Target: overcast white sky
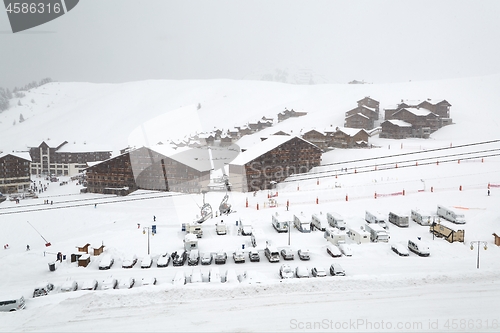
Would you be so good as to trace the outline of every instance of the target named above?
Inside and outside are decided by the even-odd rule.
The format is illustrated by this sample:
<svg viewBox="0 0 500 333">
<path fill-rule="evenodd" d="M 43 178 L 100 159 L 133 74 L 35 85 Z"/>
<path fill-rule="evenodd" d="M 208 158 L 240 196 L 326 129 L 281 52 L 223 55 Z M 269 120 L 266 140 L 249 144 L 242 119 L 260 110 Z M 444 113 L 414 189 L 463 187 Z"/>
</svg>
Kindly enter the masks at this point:
<svg viewBox="0 0 500 333">
<path fill-rule="evenodd" d="M 24 32 L 12 34 L 4 7 L 0 8 L 0 86 L 12 88 L 47 76 L 57 81 L 120 82 L 150 79 L 205 79 L 218 78 L 245 79 L 292 65 L 309 69 L 327 78 L 330 83 L 345 83 L 354 79 L 375 83 L 430 80 L 485 75 L 500 72 L 500 1 L 420 1 L 371 1 L 264 0 L 240 1 L 99 0 L 81 0 L 75 8 L 62 17 Z"/>
</svg>

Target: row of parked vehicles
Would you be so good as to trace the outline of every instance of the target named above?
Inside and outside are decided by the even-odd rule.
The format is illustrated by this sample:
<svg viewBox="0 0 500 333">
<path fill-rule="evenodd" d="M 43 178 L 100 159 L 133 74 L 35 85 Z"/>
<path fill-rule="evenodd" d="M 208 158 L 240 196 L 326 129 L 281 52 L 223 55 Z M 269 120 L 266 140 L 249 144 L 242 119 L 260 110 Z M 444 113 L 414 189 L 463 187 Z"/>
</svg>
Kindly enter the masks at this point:
<svg viewBox="0 0 500 333">
<path fill-rule="evenodd" d="M 286 279 L 295 277 L 299 278 L 320 277 L 327 277 L 327 271 L 322 267 L 314 267 L 310 270 L 305 266 L 300 265 L 293 270 L 289 264 L 283 264 L 280 268 L 279 274 L 282 279 Z M 331 263 L 329 270 L 331 276 L 345 276 L 345 271 L 339 263 Z"/>
</svg>

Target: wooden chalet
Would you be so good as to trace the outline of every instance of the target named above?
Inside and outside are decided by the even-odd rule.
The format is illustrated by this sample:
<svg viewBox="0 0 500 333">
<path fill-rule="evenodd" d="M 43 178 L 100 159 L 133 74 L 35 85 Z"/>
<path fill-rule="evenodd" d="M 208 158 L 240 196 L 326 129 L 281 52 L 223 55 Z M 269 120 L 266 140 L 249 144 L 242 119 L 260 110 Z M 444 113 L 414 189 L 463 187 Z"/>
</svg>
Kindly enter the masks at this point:
<svg viewBox="0 0 500 333">
<path fill-rule="evenodd" d="M 146 147 L 142 147 L 125 153 L 97 164 L 86 169 L 87 183 L 87 192 L 94 193 L 127 194 L 138 189 L 169 191 L 188 193 L 198 193 L 209 180 L 210 168 L 208 160 L 198 161 L 195 155 L 200 149 L 180 148 L 178 153 L 173 154 L 171 148 L 163 147 L 173 156 L 168 156 Z"/>
<path fill-rule="evenodd" d="M 372 120 L 378 120 L 379 116 L 378 109 L 377 109 L 363 105 L 358 105 L 357 107 L 346 112 L 345 115 L 346 118 L 353 115 L 357 114 L 361 114 L 364 115 Z"/>
<path fill-rule="evenodd" d="M 328 142 L 326 134 L 324 132 L 314 129 L 313 129 L 304 133 L 302 136 L 303 139 L 312 143 L 322 149 L 326 149 L 328 146 Z"/>
<path fill-rule="evenodd" d="M 465 238 L 465 230 L 461 229 L 458 229 L 457 225 L 447 221 L 441 221 L 438 223 L 434 223 L 430 225 L 430 232 L 434 234 L 436 237 L 443 238 L 449 242 L 464 242 Z"/>
<path fill-rule="evenodd" d="M 14 193 L 28 191 L 30 188 L 31 183 L 30 174 L 30 168 L 31 158 L 28 152 L 22 152 L 18 153 L 6 153 L 0 154 L 0 193 Z"/>
<path fill-rule="evenodd" d="M 381 138 L 404 139 L 412 136 L 412 124 L 406 122 L 401 120 L 395 119 L 391 119 L 383 122 L 381 125 L 382 130 L 379 135 L 380 139 Z"/>
<path fill-rule="evenodd" d="M 72 176 L 78 174 L 86 167 L 86 163 L 106 160 L 111 157 L 111 150 L 102 150 L 86 144 L 71 144 L 65 141 L 54 144 L 43 141 L 39 146 L 30 148 L 29 152 L 31 157 L 31 173 L 39 175 L 52 175 L 50 174 Z"/>
<path fill-rule="evenodd" d="M 404 108 L 399 110 L 393 114 L 391 119 L 396 119 L 404 121 L 411 124 L 413 129 L 428 128 L 433 132 L 440 128 L 439 117 L 431 111 L 424 108 Z"/>
<path fill-rule="evenodd" d="M 273 135 L 264 141 L 252 146 L 244 152 L 239 154 L 229 165 L 229 179 L 233 189 L 244 192 L 271 189 L 276 182 L 281 182 L 290 175 L 308 172 L 312 168 L 320 165 L 322 150 L 315 145 L 297 136 L 285 136 Z"/>
<path fill-rule="evenodd" d="M 417 106 L 423 108 L 427 109 L 439 116 L 441 118 L 450 118 L 450 109 L 451 105 L 448 101 L 444 100 L 437 100 L 427 99 L 418 104 Z"/>
<path fill-rule="evenodd" d="M 330 145 L 334 147 L 341 148 L 350 148 L 366 146 L 368 143 L 369 134 L 363 129 L 346 128 L 342 128 L 336 127 L 336 128 L 331 137 Z"/>
<path fill-rule="evenodd" d="M 357 114 L 350 115 L 345 118 L 345 120 L 344 127 L 349 128 L 357 128 L 361 129 L 370 130 L 374 128 L 374 120 L 365 115 L 360 113 L 355 113 Z"/>
<path fill-rule="evenodd" d="M 281 122 L 287 119 L 294 117 L 298 117 L 307 115 L 307 112 L 300 112 L 292 110 L 285 109 L 284 111 L 279 113 L 278 116 L 278 122 Z"/>
<path fill-rule="evenodd" d="M 494 244 L 498 246 L 500 246 L 500 233 L 495 233 L 491 234 L 494 236 Z"/>
<path fill-rule="evenodd" d="M 374 120 L 378 120 L 379 107 L 380 105 L 379 101 L 377 101 L 373 99 L 368 96 L 358 101 L 357 102 L 358 106 L 365 106 L 369 108 L 374 109 L 377 113 L 377 118 Z"/>
<path fill-rule="evenodd" d="M 232 136 L 227 133 L 222 133 L 221 135 L 220 142 L 220 146 L 229 146 L 233 143 L 233 139 Z"/>
</svg>

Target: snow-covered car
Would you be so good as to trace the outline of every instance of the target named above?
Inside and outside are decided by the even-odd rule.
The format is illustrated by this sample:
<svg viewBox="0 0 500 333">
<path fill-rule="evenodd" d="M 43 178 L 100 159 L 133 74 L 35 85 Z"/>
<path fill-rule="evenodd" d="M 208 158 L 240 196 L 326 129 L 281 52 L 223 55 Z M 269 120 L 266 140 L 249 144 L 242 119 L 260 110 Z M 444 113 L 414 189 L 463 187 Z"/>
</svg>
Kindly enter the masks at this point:
<svg viewBox="0 0 500 333">
<path fill-rule="evenodd" d="M 172 281 L 173 284 L 176 285 L 182 285 L 186 284 L 186 277 L 184 271 L 177 271 Z"/>
<path fill-rule="evenodd" d="M 245 261 L 245 257 L 243 251 L 239 250 L 238 250 L 233 253 L 233 259 L 235 263 L 244 263 Z"/>
<path fill-rule="evenodd" d="M 340 257 L 342 256 L 342 252 L 341 251 L 337 246 L 332 244 L 328 244 L 326 248 L 327 253 L 331 256 L 335 258 L 336 257 Z"/>
<path fill-rule="evenodd" d="M 210 252 L 206 252 L 202 254 L 201 259 L 201 264 L 204 265 L 210 265 L 212 263 L 213 257 L 211 253 Z"/>
<path fill-rule="evenodd" d="M 292 250 L 292 249 L 288 248 L 283 248 L 280 252 L 284 260 L 293 260 L 294 258 L 294 254 Z"/>
<path fill-rule="evenodd" d="M 101 290 L 116 289 L 118 285 L 118 283 L 117 279 L 113 278 L 110 278 L 103 280 L 100 285 L 100 288 Z"/>
<path fill-rule="evenodd" d="M 180 250 L 173 253 L 172 254 L 172 260 L 173 266 L 183 266 L 187 258 L 187 252 L 184 250 Z"/>
<path fill-rule="evenodd" d="M 33 298 L 48 295 L 49 291 L 50 292 L 54 289 L 54 285 L 51 283 L 42 283 L 36 287 L 33 292 Z"/>
<path fill-rule="evenodd" d="M 156 285 L 157 281 L 158 280 L 154 277 L 145 277 L 147 278 L 142 278 L 142 286 L 152 285 Z"/>
<path fill-rule="evenodd" d="M 219 267 L 213 267 L 210 269 L 209 276 L 209 282 L 212 283 L 221 283 L 222 281 L 220 272 Z"/>
<path fill-rule="evenodd" d="M 199 254 L 199 250 L 195 249 L 193 249 L 189 251 L 188 264 L 190 266 L 194 266 L 199 264 L 200 258 Z"/>
<path fill-rule="evenodd" d="M 114 262 L 114 258 L 112 256 L 108 255 L 104 255 L 101 259 L 99 263 L 99 270 L 107 270 L 111 268 Z"/>
<path fill-rule="evenodd" d="M 293 278 L 294 274 L 294 273 L 291 267 L 287 264 L 282 264 L 284 265 L 281 265 L 279 273 L 282 279 Z"/>
<path fill-rule="evenodd" d="M 135 282 L 135 279 L 133 278 L 122 278 L 124 279 L 120 279 L 118 283 L 118 289 L 130 289 L 134 286 Z"/>
<path fill-rule="evenodd" d="M 338 246 L 342 253 L 343 254 L 346 256 L 352 256 L 353 254 L 353 252 L 350 246 L 347 244 L 343 242 L 339 242 L 338 245 Z"/>
<path fill-rule="evenodd" d="M 298 251 L 298 255 L 300 260 L 310 260 L 310 254 L 308 249 L 299 249 Z"/>
<path fill-rule="evenodd" d="M 122 264 L 122 268 L 132 268 L 137 262 L 137 256 L 134 254 L 130 255 L 129 255 L 123 260 Z"/>
<path fill-rule="evenodd" d="M 170 255 L 167 253 L 165 253 L 158 258 L 157 263 L 157 267 L 167 267 L 171 259 Z"/>
<path fill-rule="evenodd" d="M 225 264 L 227 259 L 227 255 L 226 252 L 220 251 L 218 252 L 217 252 L 214 259 L 216 265 L 217 264 Z"/>
<path fill-rule="evenodd" d="M 190 282 L 193 283 L 198 283 L 203 282 L 202 274 L 200 269 L 198 268 L 193 268 L 190 278 Z"/>
<path fill-rule="evenodd" d="M 260 256 L 258 251 L 253 249 L 249 251 L 249 256 L 250 262 L 259 262 L 260 260 Z"/>
<path fill-rule="evenodd" d="M 407 247 L 401 243 L 395 243 L 391 245 L 392 252 L 393 251 L 400 256 L 409 256 L 409 251 Z"/>
<path fill-rule="evenodd" d="M 89 279 L 91 280 L 86 280 L 82 285 L 81 290 L 96 290 L 98 286 L 98 284 L 97 280 L 93 279 Z"/>
<path fill-rule="evenodd" d="M 304 266 L 298 266 L 295 271 L 295 274 L 297 278 L 309 278 L 310 276 L 310 272 L 308 268 Z"/>
<path fill-rule="evenodd" d="M 330 267 L 330 274 L 333 276 L 345 276 L 345 272 L 341 265 L 337 263 L 332 263 Z"/>
<path fill-rule="evenodd" d="M 247 271 L 246 271 L 239 277 L 240 283 L 249 284 L 260 284 L 264 282 L 265 280 L 264 276 L 259 272 L 253 270 L 249 270 Z"/>
<path fill-rule="evenodd" d="M 326 270 L 324 268 L 320 267 L 313 267 L 311 271 L 311 275 L 314 277 L 326 277 L 327 275 Z"/>
<path fill-rule="evenodd" d="M 141 268 L 151 268 L 153 261 L 151 256 L 150 255 L 146 255 L 141 261 Z"/>
<path fill-rule="evenodd" d="M 66 280 L 62 285 L 60 289 L 62 292 L 75 291 L 78 289 L 78 284 L 76 281 L 72 280 Z"/>
<path fill-rule="evenodd" d="M 229 269 L 226 271 L 225 278 L 225 283 L 239 283 L 239 280 L 235 270 L 233 269 Z"/>
</svg>

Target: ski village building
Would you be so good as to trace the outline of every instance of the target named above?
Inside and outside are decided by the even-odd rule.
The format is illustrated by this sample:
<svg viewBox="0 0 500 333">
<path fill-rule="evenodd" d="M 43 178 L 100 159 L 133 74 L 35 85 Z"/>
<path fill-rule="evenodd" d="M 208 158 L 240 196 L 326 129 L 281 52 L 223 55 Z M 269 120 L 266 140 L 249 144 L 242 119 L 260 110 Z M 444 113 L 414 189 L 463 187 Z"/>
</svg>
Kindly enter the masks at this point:
<svg viewBox="0 0 500 333">
<path fill-rule="evenodd" d="M 402 101 L 398 105 L 384 109 L 385 115 L 385 120 L 381 125 L 382 130 L 380 134 L 380 138 L 387 138 L 402 139 L 410 137 L 429 138 L 430 134 L 435 131 L 444 126 L 451 124 L 450 111 L 451 104 L 445 100 L 433 100 L 429 99 L 424 101 Z"/>
<path fill-rule="evenodd" d="M 66 141 L 55 143 L 44 141 L 37 147 L 32 147 L 28 150 L 31 157 L 31 174 L 36 175 L 58 175 L 71 176 L 76 175 L 81 172 L 87 167 L 87 162 L 103 161 L 111 157 L 111 150 L 98 150 L 86 144 L 70 144 Z"/>
<path fill-rule="evenodd" d="M 87 192 L 94 193 L 114 194 L 125 195 L 138 189 L 166 191 L 189 193 L 198 193 L 207 186 L 210 180 L 210 172 L 211 166 L 207 149 L 194 149 L 189 147 L 174 149 L 168 146 L 155 146 L 154 149 L 143 147 L 136 149 L 131 149 L 117 156 L 89 167 L 85 171 L 87 179 Z M 220 157 L 218 161 L 224 161 Z"/>
<path fill-rule="evenodd" d="M 320 165 L 322 150 L 315 145 L 297 136 L 291 136 L 273 135 L 263 141 L 251 147 L 238 155 L 229 165 L 229 180 L 233 190 L 244 192 L 271 189 L 274 183 L 282 181 L 290 175 L 308 172 L 312 168 Z"/>
<path fill-rule="evenodd" d="M 368 145 L 368 141 L 369 135 L 366 130 L 362 129 L 354 128 L 346 128 L 336 127 L 335 131 L 331 133 L 330 139 L 330 146 L 340 148 L 346 148 L 365 147 Z"/>
<path fill-rule="evenodd" d="M 0 154 L 0 193 L 12 193 L 23 192 L 29 190 L 31 184 L 30 175 L 30 168 L 31 158 L 27 152 L 20 152 L 16 153 L 6 153 Z"/>
</svg>

